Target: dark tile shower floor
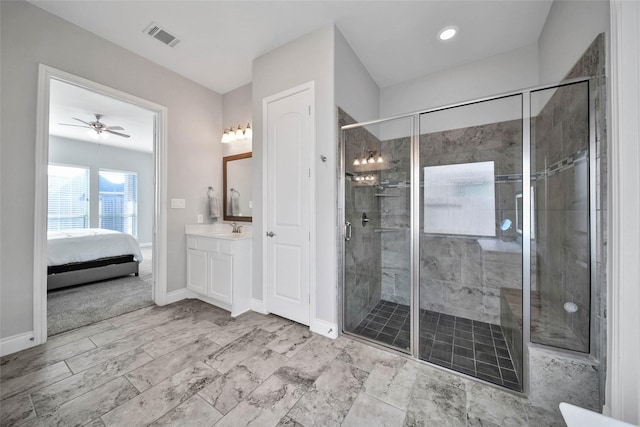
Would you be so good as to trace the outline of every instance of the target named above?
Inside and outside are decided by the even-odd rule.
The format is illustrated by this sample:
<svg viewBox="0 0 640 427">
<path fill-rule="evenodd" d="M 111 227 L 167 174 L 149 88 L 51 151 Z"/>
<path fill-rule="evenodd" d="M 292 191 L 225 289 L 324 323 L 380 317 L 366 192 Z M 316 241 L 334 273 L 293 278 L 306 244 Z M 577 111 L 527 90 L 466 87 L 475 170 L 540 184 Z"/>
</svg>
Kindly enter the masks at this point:
<svg viewBox="0 0 640 427">
<path fill-rule="evenodd" d="M 420 359 L 517 391 L 521 390 L 520 382 L 516 373 L 500 326 L 427 310 L 420 309 L 420 342 L 419 355 Z M 410 346 L 410 315 L 408 306 L 381 300 L 354 330 L 356 334 L 396 347 L 408 350 Z"/>
</svg>

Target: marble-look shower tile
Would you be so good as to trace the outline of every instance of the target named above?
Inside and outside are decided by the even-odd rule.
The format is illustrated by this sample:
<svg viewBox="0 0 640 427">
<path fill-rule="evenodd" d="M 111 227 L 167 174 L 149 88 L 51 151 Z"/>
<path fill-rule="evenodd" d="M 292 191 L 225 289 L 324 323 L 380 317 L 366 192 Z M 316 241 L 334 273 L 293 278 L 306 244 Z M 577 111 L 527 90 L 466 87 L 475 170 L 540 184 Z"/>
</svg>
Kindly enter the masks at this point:
<svg viewBox="0 0 640 427">
<path fill-rule="evenodd" d="M 430 279 L 421 273 L 420 296 L 420 309 L 427 309 L 431 310 L 434 305 L 444 305 L 445 303 L 444 290 L 446 282 Z"/>
<path fill-rule="evenodd" d="M 345 427 L 375 426 L 386 426 L 390 427 L 397 426 L 402 426 L 405 419 L 405 412 L 401 410 L 376 399 L 366 393 L 362 392 L 358 396 L 348 413 L 344 421 L 341 425 Z"/>
<path fill-rule="evenodd" d="M 36 420 L 36 413 L 30 399 L 29 394 L 20 394 L 7 399 L 2 400 L 0 404 L 1 411 L 0 412 L 0 426 L 13 426 Z"/>
<path fill-rule="evenodd" d="M 198 361 L 196 364 L 179 372 L 102 416 L 102 419 L 106 426 L 126 426 L 130 427 L 146 425 L 156 420 L 194 395 L 220 375 L 217 371 Z"/>
<path fill-rule="evenodd" d="M 203 337 L 200 337 L 185 345 L 178 349 L 164 355 L 126 374 L 127 379 L 141 392 L 148 389 L 193 363 L 219 350 L 220 346 Z"/>
<path fill-rule="evenodd" d="M 454 309 L 477 310 L 482 308 L 483 297 L 484 295 L 484 290 L 475 286 L 469 286 L 457 283 L 444 282 L 444 287 L 443 292 L 445 303 Z"/>
<path fill-rule="evenodd" d="M 66 360 L 66 362 L 72 372 L 77 373 L 87 369 L 130 351 L 156 339 L 161 338 L 161 335 L 151 329 L 143 332 L 129 336 L 120 340 L 112 342 L 102 347 L 96 348 L 79 355 Z"/>
<path fill-rule="evenodd" d="M 260 386 L 243 401 L 230 412 L 221 419 L 216 425 L 220 427 L 233 427 L 241 425 L 243 426 L 264 427 L 275 426 L 287 413 L 294 404 L 299 400 L 303 393 L 300 389 L 282 379 L 277 376 L 272 376 Z"/>
<path fill-rule="evenodd" d="M 153 359 L 139 348 L 138 348 L 80 373 L 69 377 L 41 389 L 31 394 L 33 403 L 39 415 L 41 416 L 50 414 L 54 412 L 63 404 L 113 379 L 149 362 Z"/>
<path fill-rule="evenodd" d="M 409 402 L 407 408 L 407 414 L 404 426 L 411 426 L 436 425 L 439 426 L 466 426 L 466 393 L 464 389 L 436 378 L 424 375 L 418 375 L 413 385 Z"/>
<path fill-rule="evenodd" d="M 25 375 L 26 373 L 39 370 L 55 364 L 77 355 L 84 353 L 96 348 L 96 347 L 87 337 L 55 348 L 48 348 L 45 346 L 39 346 L 20 352 L 5 356 L 0 361 L 0 378 L 4 382 L 9 379 Z"/>
<path fill-rule="evenodd" d="M 415 362 L 401 359 L 390 363 L 380 363 L 376 365 L 370 373 L 364 385 L 364 391 L 374 397 L 395 407 L 406 410 L 409 401 L 410 395 L 416 376 L 416 372 L 413 366 Z"/>
<path fill-rule="evenodd" d="M 136 396 L 138 393 L 132 385 L 123 377 L 119 377 L 69 401 L 62 405 L 53 413 L 46 418 L 49 425 L 64 426 L 81 426 L 99 417 L 113 409 L 118 407 Z"/>
<path fill-rule="evenodd" d="M 461 282 L 461 264 L 459 258 L 426 256 L 422 256 L 420 260 L 420 265 L 421 271 L 425 271 L 429 277 L 435 280 L 439 280 L 455 282 Z"/>
<path fill-rule="evenodd" d="M 300 324 L 295 324 L 288 326 L 283 330 L 276 333 L 276 338 L 271 342 L 266 347 L 275 351 L 289 358 L 293 356 L 302 349 L 311 337 L 312 335 L 308 327 Z"/>
<path fill-rule="evenodd" d="M 351 364 L 367 372 L 371 372 L 378 363 L 397 363 L 398 360 L 402 360 L 402 357 L 393 354 L 356 341 L 353 341 L 343 349 L 337 357 L 337 360 Z"/>
<path fill-rule="evenodd" d="M 477 286 L 481 286 L 483 282 L 483 263 L 478 260 L 466 258 L 462 258 L 461 263 L 462 272 L 461 273 L 461 283 Z"/>
<path fill-rule="evenodd" d="M 473 419 L 475 418 L 487 421 L 503 426 L 522 426 L 527 424 L 523 403 L 527 400 L 514 395 L 473 381 L 467 381 L 467 410 L 469 418 Z"/>
<path fill-rule="evenodd" d="M 66 364 L 62 361 L 56 363 L 28 373 L 22 376 L 12 378 L 7 380 L 2 379 L 0 390 L 0 401 L 23 392 L 37 389 L 56 382 L 72 375 Z"/>
<path fill-rule="evenodd" d="M 562 416 L 556 412 L 549 411 L 541 408 L 535 407 L 527 403 L 523 406 L 525 406 L 525 410 L 529 426 L 544 427 L 565 427 L 566 425 L 564 421 Z"/>
<path fill-rule="evenodd" d="M 171 352 L 201 337 L 203 337 L 219 329 L 220 327 L 208 321 L 201 321 L 188 328 L 179 330 L 168 335 L 163 338 L 144 345 L 141 350 L 143 350 L 154 358 L 157 358 L 163 355 Z"/>
<path fill-rule="evenodd" d="M 530 346 L 530 370 L 537 373 L 530 378 L 530 392 L 529 399 L 532 405 L 552 411 L 558 411 L 559 402 L 566 402 L 589 409 L 599 411 L 598 373 L 595 364 L 587 357 L 578 357 L 568 356 L 549 350 Z"/>
<path fill-rule="evenodd" d="M 151 426 L 157 427 L 164 426 L 197 427 L 214 425 L 223 415 L 210 405 L 206 401 L 196 394 L 154 422 Z"/>
<path fill-rule="evenodd" d="M 504 287 L 509 288 L 515 288 L 521 286 L 522 280 L 522 269 L 521 265 L 515 264 L 509 264 L 485 261 L 484 264 L 484 282 L 487 287 L 500 288 Z"/>
</svg>

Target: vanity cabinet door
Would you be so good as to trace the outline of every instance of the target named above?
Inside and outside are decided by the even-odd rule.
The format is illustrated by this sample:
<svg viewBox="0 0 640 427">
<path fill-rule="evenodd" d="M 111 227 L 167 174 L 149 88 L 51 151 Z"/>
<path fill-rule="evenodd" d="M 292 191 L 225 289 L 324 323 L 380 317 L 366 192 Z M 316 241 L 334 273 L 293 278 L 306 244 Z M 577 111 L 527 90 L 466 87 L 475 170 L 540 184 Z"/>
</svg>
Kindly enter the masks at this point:
<svg viewBox="0 0 640 427">
<path fill-rule="evenodd" d="M 233 257 L 230 255 L 214 252 L 207 253 L 208 261 L 208 290 L 207 295 L 220 301 L 230 304 L 232 303 L 233 271 Z"/>
<path fill-rule="evenodd" d="M 187 286 L 188 288 L 197 292 L 205 294 L 207 290 L 207 252 L 193 249 L 187 249 Z"/>
</svg>

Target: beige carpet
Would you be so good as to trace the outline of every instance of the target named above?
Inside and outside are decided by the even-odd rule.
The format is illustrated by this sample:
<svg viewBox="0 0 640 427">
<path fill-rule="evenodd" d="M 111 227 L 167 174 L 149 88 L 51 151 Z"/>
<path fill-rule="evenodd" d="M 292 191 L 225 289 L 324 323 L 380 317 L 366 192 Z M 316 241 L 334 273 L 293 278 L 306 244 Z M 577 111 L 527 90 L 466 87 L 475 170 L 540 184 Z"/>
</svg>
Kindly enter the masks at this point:
<svg viewBox="0 0 640 427">
<path fill-rule="evenodd" d="M 142 248 L 143 260 L 139 268 L 139 276 L 127 276 L 120 278 L 51 291 L 48 292 L 47 304 L 48 332 L 49 336 L 53 335 L 133 311 L 153 304 L 152 297 L 152 248 Z"/>
</svg>

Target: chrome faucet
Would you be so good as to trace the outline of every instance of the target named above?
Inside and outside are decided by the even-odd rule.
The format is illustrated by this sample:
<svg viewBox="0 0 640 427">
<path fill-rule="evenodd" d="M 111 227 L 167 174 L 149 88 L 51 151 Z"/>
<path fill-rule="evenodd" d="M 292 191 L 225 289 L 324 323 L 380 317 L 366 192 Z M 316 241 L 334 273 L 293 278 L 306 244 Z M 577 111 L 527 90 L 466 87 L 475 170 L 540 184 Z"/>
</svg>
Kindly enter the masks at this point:
<svg viewBox="0 0 640 427">
<path fill-rule="evenodd" d="M 237 223 L 236 222 L 232 222 L 230 225 L 232 226 L 232 233 L 241 233 L 242 226 L 237 225 Z"/>
</svg>

